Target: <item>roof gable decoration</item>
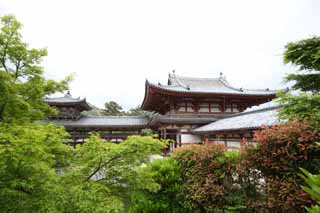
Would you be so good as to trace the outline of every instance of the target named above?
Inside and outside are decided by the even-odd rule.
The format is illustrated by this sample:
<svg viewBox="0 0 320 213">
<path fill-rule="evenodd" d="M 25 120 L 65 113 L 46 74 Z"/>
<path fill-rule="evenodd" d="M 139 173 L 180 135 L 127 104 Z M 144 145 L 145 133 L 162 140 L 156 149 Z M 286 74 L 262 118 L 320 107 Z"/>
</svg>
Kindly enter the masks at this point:
<svg viewBox="0 0 320 213">
<path fill-rule="evenodd" d="M 168 76 L 168 85 L 154 84 L 147 81 L 146 80 L 146 84 L 157 88 L 176 92 L 197 93 L 211 93 L 228 94 L 251 95 L 275 95 L 277 91 L 275 90 L 270 90 L 269 88 L 265 89 L 251 89 L 237 88 L 231 85 L 223 74 L 222 72 L 218 78 L 201 78 L 187 77 L 176 75 L 174 69 Z"/>
<path fill-rule="evenodd" d="M 73 98 L 69 90 L 63 97 L 46 97 L 44 98 L 44 102 L 48 103 L 49 105 L 56 106 L 61 106 L 68 105 L 68 106 L 75 105 L 73 106 L 78 105 L 82 106 L 84 110 L 91 110 L 91 108 L 87 102 L 85 97 L 81 99 L 80 97 L 76 98 Z"/>
</svg>

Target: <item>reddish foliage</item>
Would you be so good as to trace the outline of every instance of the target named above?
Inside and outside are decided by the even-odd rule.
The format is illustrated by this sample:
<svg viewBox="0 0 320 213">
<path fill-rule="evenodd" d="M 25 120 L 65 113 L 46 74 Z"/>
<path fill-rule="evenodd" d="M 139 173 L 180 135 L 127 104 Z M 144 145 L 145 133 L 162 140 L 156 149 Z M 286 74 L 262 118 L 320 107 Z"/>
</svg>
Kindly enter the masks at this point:
<svg viewBox="0 0 320 213">
<path fill-rule="evenodd" d="M 219 209 L 225 209 L 228 205 L 234 206 L 231 196 L 237 196 L 235 194 L 239 187 L 235 186 L 232 175 L 234 174 L 237 156 L 226 156 L 225 147 L 222 145 L 209 144 L 207 145 L 193 145 L 181 148 L 175 151 L 173 156 L 179 163 L 181 168 L 182 176 L 184 183 L 184 193 L 186 201 L 186 205 L 190 206 L 190 209 L 196 209 L 205 212 L 213 212 Z"/>
<path fill-rule="evenodd" d="M 243 180 L 248 180 L 249 175 L 253 181 L 253 177 L 252 172 L 257 174 L 254 187 L 249 189 L 255 191 L 249 193 L 247 203 L 249 207 L 257 207 L 274 212 L 303 212 L 305 206 L 309 206 L 314 202 L 301 188 L 303 181 L 298 175 L 300 172 L 299 168 L 304 168 L 312 172 L 319 172 L 320 164 L 320 149 L 316 144 L 319 140 L 319 135 L 315 129 L 307 122 L 291 122 L 284 124 L 275 126 L 268 128 L 256 133 L 254 140 L 259 144 L 257 148 L 249 147 L 242 152 L 243 160 L 238 170 Z M 261 197 L 250 196 L 250 193 L 258 195 Z"/>
</svg>

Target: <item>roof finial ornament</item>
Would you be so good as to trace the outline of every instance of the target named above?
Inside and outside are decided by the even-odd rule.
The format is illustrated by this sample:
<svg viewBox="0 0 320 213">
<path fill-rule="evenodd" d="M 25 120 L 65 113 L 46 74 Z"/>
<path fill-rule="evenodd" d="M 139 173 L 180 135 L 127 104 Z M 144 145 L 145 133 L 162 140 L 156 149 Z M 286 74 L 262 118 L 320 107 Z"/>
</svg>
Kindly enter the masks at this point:
<svg viewBox="0 0 320 213">
<path fill-rule="evenodd" d="M 71 94 L 69 89 L 65 95 L 65 97 L 71 97 Z"/>
</svg>

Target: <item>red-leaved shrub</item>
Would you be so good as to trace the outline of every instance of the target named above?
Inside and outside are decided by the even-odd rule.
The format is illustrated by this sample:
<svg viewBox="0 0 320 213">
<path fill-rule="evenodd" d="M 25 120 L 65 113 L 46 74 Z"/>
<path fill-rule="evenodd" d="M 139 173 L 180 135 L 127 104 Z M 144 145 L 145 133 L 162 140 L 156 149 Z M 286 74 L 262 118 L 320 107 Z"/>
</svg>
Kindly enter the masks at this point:
<svg viewBox="0 0 320 213">
<path fill-rule="evenodd" d="M 264 129 L 255 133 L 254 141 L 258 143 L 258 147 L 247 147 L 242 153 L 243 160 L 238 167 L 238 172 L 246 193 L 247 205 L 249 209 L 258 208 L 267 212 L 305 212 L 305 206 L 309 206 L 315 202 L 299 187 L 304 183 L 299 175 L 300 171 L 299 168 L 304 168 L 313 173 L 319 173 L 320 163 L 320 149 L 316 144 L 319 140 L 319 135 L 313 126 L 306 122 L 290 122 L 288 123 L 279 125 Z M 251 186 L 250 181 L 254 183 Z"/>
</svg>

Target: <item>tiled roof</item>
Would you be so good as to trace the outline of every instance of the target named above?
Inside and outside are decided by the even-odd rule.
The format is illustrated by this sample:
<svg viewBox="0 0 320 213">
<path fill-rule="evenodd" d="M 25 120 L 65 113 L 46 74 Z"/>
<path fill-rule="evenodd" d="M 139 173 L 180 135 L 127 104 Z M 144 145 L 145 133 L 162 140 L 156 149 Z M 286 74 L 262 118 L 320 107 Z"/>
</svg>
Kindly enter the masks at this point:
<svg viewBox="0 0 320 213">
<path fill-rule="evenodd" d="M 137 126 L 141 127 L 145 127 L 147 126 L 149 121 L 147 117 L 143 116 L 85 116 L 87 117 L 83 117 L 78 120 L 54 120 L 53 122 L 59 125 L 62 125 L 66 127 L 137 127 Z"/>
<path fill-rule="evenodd" d="M 73 98 L 70 94 L 69 92 L 62 97 L 56 97 L 50 98 L 48 97 L 44 99 L 44 103 L 45 102 L 52 106 L 62 106 L 66 105 L 70 106 L 75 105 L 80 105 L 86 110 L 91 110 L 91 108 L 88 103 L 87 103 L 85 98 L 81 99 L 79 98 L 81 97 L 75 98 Z"/>
<path fill-rule="evenodd" d="M 170 123 L 189 124 L 205 124 L 218 120 L 219 118 L 215 116 L 210 116 L 206 115 L 202 116 L 198 115 L 157 115 L 153 118 L 152 123 L 152 124 L 159 123 Z"/>
<path fill-rule="evenodd" d="M 229 84 L 224 76 L 220 76 L 219 78 L 200 78 L 184 77 L 176 75 L 174 74 L 169 74 L 168 85 L 154 84 L 147 82 L 149 85 L 160 88 L 165 90 L 172 91 L 187 93 L 207 93 L 226 94 L 249 95 L 275 95 L 277 91 L 266 89 L 251 89 L 235 88 Z"/>
<path fill-rule="evenodd" d="M 76 98 L 74 98 L 70 95 L 67 94 L 62 97 L 49 98 L 45 98 L 44 101 L 48 103 L 76 103 L 85 101 L 85 99 L 80 99 L 80 97 Z"/>
<path fill-rule="evenodd" d="M 265 108 L 252 111 L 245 112 L 230 116 L 204 126 L 197 128 L 192 131 L 195 133 L 202 133 L 211 132 L 228 131 L 246 129 L 257 129 L 263 126 L 270 126 L 281 123 L 278 116 L 278 110 L 282 107 L 278 106 L 272 106 L 274 107 Z"/>
</svg>

